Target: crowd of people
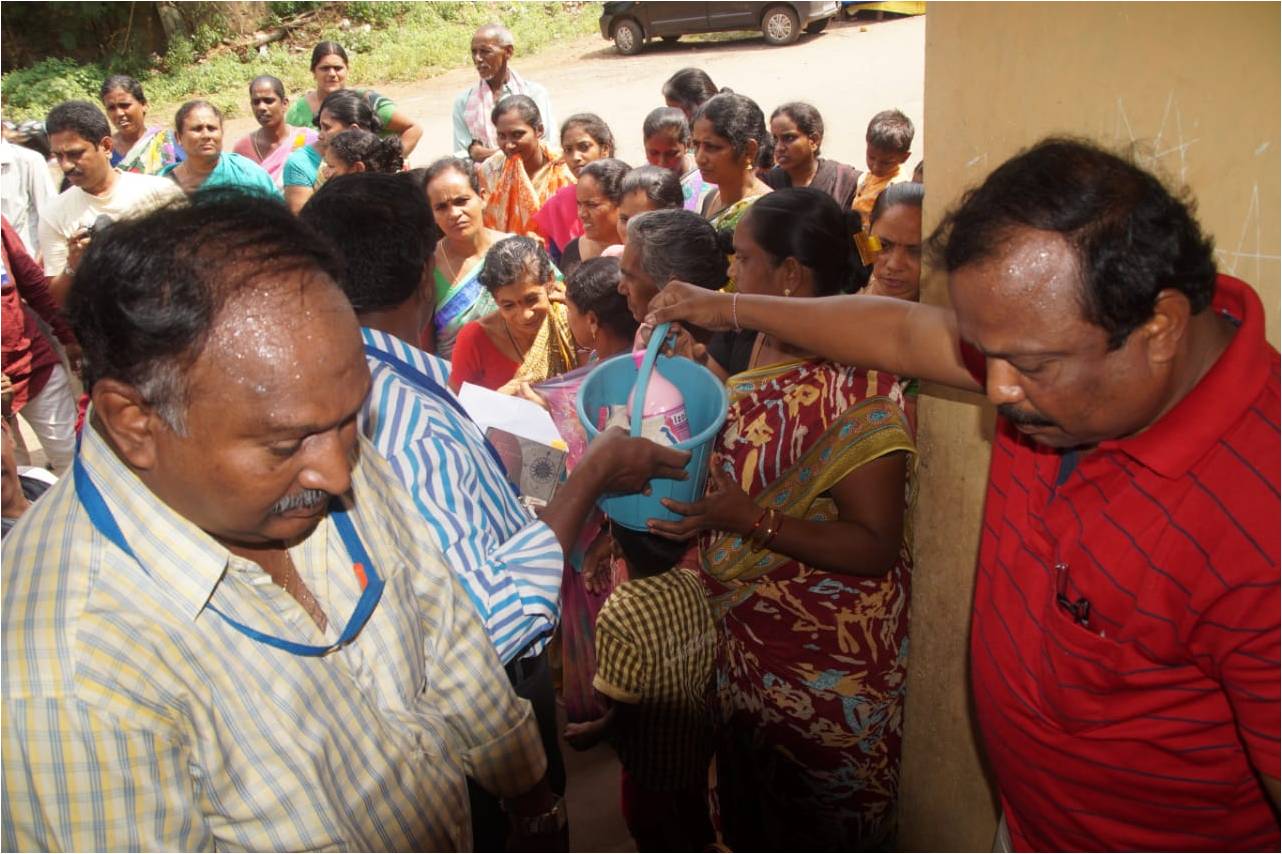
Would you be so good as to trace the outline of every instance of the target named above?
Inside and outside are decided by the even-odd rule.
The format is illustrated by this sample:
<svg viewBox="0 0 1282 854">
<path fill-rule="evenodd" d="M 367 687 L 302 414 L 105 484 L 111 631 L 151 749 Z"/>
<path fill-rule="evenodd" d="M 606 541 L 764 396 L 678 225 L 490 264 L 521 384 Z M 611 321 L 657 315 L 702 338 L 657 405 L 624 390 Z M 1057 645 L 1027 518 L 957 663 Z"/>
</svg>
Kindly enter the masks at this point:
<svg viewBox="0 0 1282 854">
<path fill-rule="evenodd" d="M 1083 140 L 1047 139 L 1014 156 L 958 201 L 933 235 L 923 236 L 924 170 L 907 173 L 915 128 L 896 108 L 869 117 L 863 165 L 823 158 L 824 117 L 801 100 L 771 110 L 688 67 L 663 82 L 641 128 L 612 128 L 591 112 L 555 121 L 551 93 L 514 71 L 512 34 L 492 23 L 471 39 L 478 81 L 455 99 L 449 151 L 421 170 L 405 168 L 425 129 L 375 90 L 349 87 L 347 51 L 324 41 L 310 55 L 315 89 L 293 96 L 271 75 L 248 81 L 246 97 L 259 127 L 226 149 L 220 110 L 202 99 L 181 105 L 170 128 L 148 122 L 144 87 L 120 75 L 2 144 L 5 418 L 20 414 L 41 442 L 52 475 L 18 468 L 8 422 L 4 434 L 3 845 L 8 849 L 523 850 L 567 845 L 565 741 L 579 750 L 609 740 L 622 761 L 622 814 L 639 850 L 860 850 L 894 845 L 906 698 L 919 380 L 986 394 L 998 410 L 969 644 L 977 723 L 1004 809 L 998 844 L 1019 849 L 1278 847 L 1278 354 L 1264 339 L 1263 307 L 1248 285 L 1220 273 L 1188 203 L 1127 161 Z M 600 509 L 601 497 L 642 491 L 655 478 L 684 478 L 689 452 L 610 428 L 582 442 L 573 396 L 598 364 L 645 346 L 656 323 L 676 323 L 667 351 L 702 364 L 729 393 L 703 493 L 638 531 Z M 543 405 L 567 439 L 566 475 L 548 500 L 530 500 L 456 395 L 467 383 Z M 924 245 L 948 278 L 951 309 L 919 304 Z M 616 158 L 616 132 L 641 133 L 647 164 Z"/>
</svg>

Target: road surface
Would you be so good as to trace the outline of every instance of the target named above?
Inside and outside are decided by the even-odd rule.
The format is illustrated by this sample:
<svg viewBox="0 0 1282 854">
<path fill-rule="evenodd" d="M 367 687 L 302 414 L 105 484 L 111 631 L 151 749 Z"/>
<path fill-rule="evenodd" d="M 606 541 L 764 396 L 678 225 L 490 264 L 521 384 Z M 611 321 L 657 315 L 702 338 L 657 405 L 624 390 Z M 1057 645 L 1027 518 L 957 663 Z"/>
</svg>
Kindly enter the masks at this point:
<svg viewBox="0 0 1282 854">
<path fill-rule="evenodd" d="M 691 65 L 705 69 L 717 84 L 753 98 L 767 115 L 777 106 L 789 100 L 806 100 L 818 107 L 827 127 L 823 155 L 864 168 L 864 135 L 869 118 L 880 109 L 902 109 L 916 124 L 918 141 L 922 140 L 925 17 L 917 17 L 878 22 L 834 22 L 821 35 L 803 35 L 795 45 L 770 48 L 759 36 L 719 42 L 653 42 L 637 56 L 623 57 L 598 35 L 569 40 L 528 59 L 518 53 L 511 64 L 523 75 L 548 87 L 558 121 L 580 110 L 598 113 L 615 132 L 619 156 L 633 166 L 645 163 L 640 130 L 645 114 L 664 103 L 659 88 L 674 71 Z M 477 78 L 470 67 L 412 84 L 377 86 L 406 112 L 424 125 L 425 133 L 409 162 L 420 167 L 451 151 L 451 111 L 454 97 Z M 256 126 L 251 117 L 227 122 L 225 147 Z M 360 59 L 354 56 L 352 85 L 362 85 Z M 917 143 L 907 169 L 923 155 Z"/>
</svg>

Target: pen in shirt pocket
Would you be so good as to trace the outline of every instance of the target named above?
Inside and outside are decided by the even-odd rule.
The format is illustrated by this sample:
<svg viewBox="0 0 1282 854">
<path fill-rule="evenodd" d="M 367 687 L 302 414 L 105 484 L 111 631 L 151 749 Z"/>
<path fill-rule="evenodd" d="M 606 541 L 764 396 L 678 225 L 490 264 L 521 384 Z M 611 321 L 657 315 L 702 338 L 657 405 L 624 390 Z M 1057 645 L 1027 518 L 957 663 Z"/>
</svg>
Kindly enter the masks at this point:
<svg viewBox="0 0 1282 854">
<path fill-rule="evenodd" d="M 1075 600 L 1068 595 L 1070 566 L 1066 563 L 1060 562 L 1055 565 L 1057 588 L 1056 599 L 1057 605 L 1061 608 L 1073 619 L 1075 623 L 1085 628 L 1090 628 L 1090 621 L 1091 603 L 1084 597 L 1080 597 Z"/>
</svg>

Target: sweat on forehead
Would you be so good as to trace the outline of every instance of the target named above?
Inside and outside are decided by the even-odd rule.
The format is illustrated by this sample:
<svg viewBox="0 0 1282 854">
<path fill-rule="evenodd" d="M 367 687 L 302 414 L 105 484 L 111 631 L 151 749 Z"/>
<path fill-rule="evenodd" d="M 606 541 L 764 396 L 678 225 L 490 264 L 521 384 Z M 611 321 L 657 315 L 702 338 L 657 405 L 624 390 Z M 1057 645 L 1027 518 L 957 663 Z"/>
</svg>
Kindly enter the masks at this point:
<svg viewBox="0 0 1282 854">
<path fill-rule="evenodd" d="M 275 276 L 262 276 L 232 293 L 220 308 L 194 361 L 207 363 L 222 378 L 266 392 L 280 387 L 279 381 L 296 374 L 301 360 L 315 360 L 320 353 L 335 348 L 335 334 L 359 338 L 358 324 L 350 304 L 331 278 L 315 271 L 295 269 Z"/>
<path fill-rule="evenodd" d="M 1208 307 L 1214 292 L 1216 270 L 1212 244 L 1194 219 L 1192 203 L 1166 188 L 1160 179 L 1129 160 L 1086 141 L 1068 138 L 1048 138 L 1004 162 L 947 214 L 929 241 L 934 264 L 950 272 L 975 264 L 1005 248 L 1004 238 L 1022 231 L 1056 232 L 1072 247 L 1080 282 L 1080 296 L 1088 319 L 1108 334 L 1110 348 L 1115 348 L 1152 315 L 1159 293 L 1170 288 L 1187 298 L 1193 315 Z"/>
</svg>

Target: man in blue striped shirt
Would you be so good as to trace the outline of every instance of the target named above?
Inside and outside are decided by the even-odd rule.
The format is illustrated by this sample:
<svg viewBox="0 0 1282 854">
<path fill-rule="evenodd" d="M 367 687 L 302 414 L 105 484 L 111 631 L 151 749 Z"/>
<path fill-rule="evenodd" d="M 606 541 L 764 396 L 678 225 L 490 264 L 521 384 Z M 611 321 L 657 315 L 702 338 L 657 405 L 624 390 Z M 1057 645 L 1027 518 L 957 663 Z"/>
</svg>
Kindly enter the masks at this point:
<svg viewBox="0 0 1282 854">
<path fill-rule="evenodd" d="M 407 177 L 363 173 L 328 181 L 299 215 L 343 253 L 347 265 L 343 286 L 359 316 L 373 387 L 360 418 L 360 429 L 386 457 L 410 491 L 441 551 L 450 561 L 481 616 L 519 695 L 532 700 L 549 760 L 549 782 L 557 793 L 564 792 L 564 773 L 556 733 L 554 696 L 545 648 L 558 619 L 564 555 L 574 544 L 594 501 L 603 493 L 629 491 L 654 475 L 671 476 L 684 465 L 687 454 L 612 432 L 599 437 L 538 520 L 518 501 L 502 467 L 480 431 L 448 390 L 448 364 L 412 345 L 432 312 L 431 267 L 437 231 L 423 190 Z M 474 829 L 478 850 L 502 846 L 502 836 L 487 836 L 506 824 L 487 810 L 484 795 L 473 789 Z"/>
</svg>

